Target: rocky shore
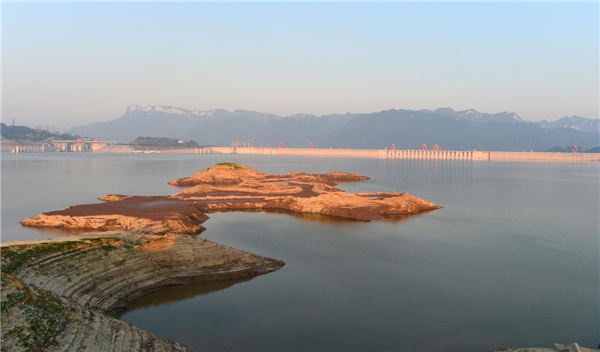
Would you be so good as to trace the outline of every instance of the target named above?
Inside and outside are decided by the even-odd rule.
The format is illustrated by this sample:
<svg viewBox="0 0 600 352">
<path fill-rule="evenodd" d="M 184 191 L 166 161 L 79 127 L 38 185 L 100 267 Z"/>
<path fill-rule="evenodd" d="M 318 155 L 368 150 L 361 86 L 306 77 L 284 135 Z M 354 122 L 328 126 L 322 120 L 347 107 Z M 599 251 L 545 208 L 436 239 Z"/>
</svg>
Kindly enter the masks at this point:
<svg viewBox="0 0 600 352">
<path fill-rule="evenodd" d="M 241 279 L 272 272 L 285 264 L 281 261 L 256 255 L 202 239 L 180 234 L 168 233 L 162 236 L 113 231 L 109 232 L 71 236 L 45 241 L 26 241 L 2 244 L 2 319 L 3 351 L 187 351 L 186 347 L 120 321 L 112 317 L 135 298 L 163 287 L 190 283 Z"/>
<path fill-rule="evenodd" d="M 248 278 L 277 270 L 284 265 L 282 261 L 253 254 L 192 236 L 204 230 L 202 223 L 208 219 L 206 212 L 237 210 L 282 211 L 297 215 L 316 214 L 352 220 L 371 221 L 410 215 L 440 208 L 433 203 L 406 193 L 349 193 L 334 187 L 339 183 L 368 180 L 365 176 L 346 173 L 311 174 L 296 172 L 280 175 L 267 174 L 242 165 L 222 163 L 201 171 L 189 177 L 170 181 L 172 185 L 186 188 L 169 196 L 136 196 L 111 194 L 100 197 L 101 203 L 70 206 L 63 210 L 42 213 L 20 222 L 25 226 L 94 232 L 39 241 L 18 241 L 2 244 L 2 346 L 9 351 L 187 351 L 186 347 L 130 325 L 114 318 L 132 299 L 167 286 Z"/>
</svg>

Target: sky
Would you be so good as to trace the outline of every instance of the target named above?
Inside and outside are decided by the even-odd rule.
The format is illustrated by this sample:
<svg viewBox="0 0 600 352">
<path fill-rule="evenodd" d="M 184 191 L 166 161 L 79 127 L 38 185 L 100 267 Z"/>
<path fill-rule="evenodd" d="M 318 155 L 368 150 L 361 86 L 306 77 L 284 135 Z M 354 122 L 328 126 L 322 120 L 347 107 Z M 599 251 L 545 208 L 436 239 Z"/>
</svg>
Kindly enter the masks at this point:
<svg viewBox="0 0 600 352">
<path fill-rule="evenodd" d="M 597 2 L 579 3 L 200 3 L 26 3 L 4 2 L 2 6 L 2 120 L 7 123 L 52 126 L 56 129 L 118 118 L 128 105 L 167 105 L 204 110 L 219 108 L 253 110 L 284 115 L 371 112 L 395 108 L 430 109 L 449 107 L 459 110 L 473 109 L 490 113 L 512 110 L 527 120 L 555 119 L 572 115 L 599 117 L 599 6 Z"/>
</svg>

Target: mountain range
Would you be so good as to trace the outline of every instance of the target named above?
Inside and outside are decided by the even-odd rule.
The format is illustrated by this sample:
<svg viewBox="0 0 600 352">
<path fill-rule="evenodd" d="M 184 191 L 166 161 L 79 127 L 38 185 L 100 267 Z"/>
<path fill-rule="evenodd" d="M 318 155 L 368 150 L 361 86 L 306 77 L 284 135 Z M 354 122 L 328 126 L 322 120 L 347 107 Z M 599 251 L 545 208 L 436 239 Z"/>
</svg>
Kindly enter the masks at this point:
<svg viewBox="0 0 600 352">
<path fill-rule="evenodd" d="M 255 146 L 277 146 L 282 143 L 289 147 L 305 147 L 312 143 L 319 148 L 384 148 L 394 144 L 399 148 L 420 148 L 422 144 L 439 144 L 443 149 L 464 150 L 525 150 L 544 151 L 554 146 L 580 145 L 586 147 L 600 146 L 600 120 L 573 116 L 551 121 L 530 122 L 522 120 L 516 113 L 506 112 L 491 114 L 471 110 L 457 111 L 450 108 L 442 108 L 434 110 L 389 110 L 372 113 L 317 115 L 304 115 L 283 116 L 244 110 L 231 111 L 220 109 L 204 111 L 157 105 L 142 107 L 133 104 L 127 108 L 123 116 L 115 120 L 74 127 L 70 132 L 80 135 L 128 143 L 140 136 L 164 137 L 198 141 L 202 145 L 215 145 L 228 146 L 234 141 L 250 142 Z"/>
</svg>

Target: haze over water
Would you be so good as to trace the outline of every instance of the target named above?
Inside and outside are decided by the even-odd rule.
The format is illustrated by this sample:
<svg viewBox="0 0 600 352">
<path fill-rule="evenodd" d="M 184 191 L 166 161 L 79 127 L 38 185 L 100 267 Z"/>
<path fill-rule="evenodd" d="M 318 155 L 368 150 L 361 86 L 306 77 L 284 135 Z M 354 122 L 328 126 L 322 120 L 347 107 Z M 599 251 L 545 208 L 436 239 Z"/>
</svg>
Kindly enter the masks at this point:
<svg viewBox="0 0 600 352">
<path fill-rule="evenodd" d="M 343 189 L 356 192 L 385 191 L 407 192 L 437 203 L 445 208 L 396 222 L 353 222 L 299 218 L 283 214 L 231 212 L 211 214 L 202 237 L 247 251 L 284 260 L 287 264 L 279 271 L 242 282 L 170 288 L 139 299 L 120 319 L 200 350 L 291 351 L 338 350 L 479 351 L 510 346 L 548 346 L 555 342 L 577 342 L 594 348 L 599 342 L 599 277 L 598 258 L 599 166 L 594 164 L 453 162 L 433 162 L 409 160 L 343 159 L 257 156 L 44 154 L 2 155 L 2 241 L 50 237 L 54 234 L 19 227 L 17 221 L 40 212 L 61 209 L 69 205 L 95 202 L 97 197 L 109 193 L 148 195 L 170 194 L 178 190 L 166 184 L 168 180 L 189 175 L 218 162 L 233 161 L 273 174 L 294 171 L 320 172 L 339 171 L 359 173 L 373 177 L 369 181 L 339 185 Z"/>
</svg>

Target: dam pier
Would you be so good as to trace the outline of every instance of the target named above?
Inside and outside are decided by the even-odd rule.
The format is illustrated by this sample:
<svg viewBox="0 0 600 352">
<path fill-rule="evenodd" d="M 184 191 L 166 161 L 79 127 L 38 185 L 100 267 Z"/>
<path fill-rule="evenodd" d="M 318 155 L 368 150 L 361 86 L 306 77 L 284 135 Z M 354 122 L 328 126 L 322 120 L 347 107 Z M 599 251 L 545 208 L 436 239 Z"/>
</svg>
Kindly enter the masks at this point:
<svg viewBox="0 0 600 352">
<path fill-rule="evenodd" d="M 304 156 L 344 157 L 390 159 L 394 160 L 401 159 L 434 160 L 479 161 L 517 161 L 542 162 L 600 163 L 600 153 L 571 153 L 549 152 L 523 152 L 501 151 L 473 151 L 439 150 L 399 149 L 350 149 L 318 148 L 289 148 L 235 147 L 206 147 L 196 153 L 209 154 L 242 154 Z"/>
</svg>

